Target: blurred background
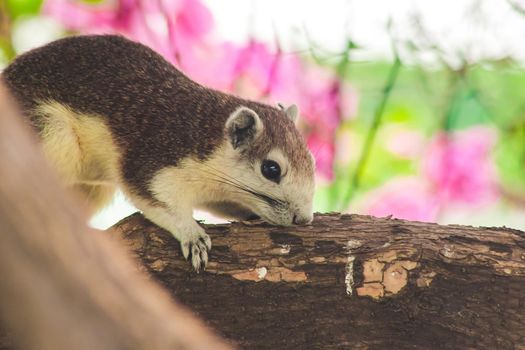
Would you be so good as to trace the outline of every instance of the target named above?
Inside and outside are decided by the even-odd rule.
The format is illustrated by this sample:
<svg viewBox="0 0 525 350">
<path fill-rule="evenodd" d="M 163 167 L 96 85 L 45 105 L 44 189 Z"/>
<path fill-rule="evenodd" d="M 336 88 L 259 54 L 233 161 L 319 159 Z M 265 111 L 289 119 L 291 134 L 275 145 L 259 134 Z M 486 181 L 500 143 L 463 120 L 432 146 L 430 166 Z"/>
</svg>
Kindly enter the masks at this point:
<svg viewBox="0 0 525 350">
<path fill-rule="evenodd" d="M 195 80 L 210 87 L 270 103 L 297 104 L 301 111 L 300 128 L 317 162 L 316 211 L 339 211 L 435 222 L 525 228 L 525 6 L 524 0 L 445 0 L 433 2 L 412 0 L 307 0 L 0 0 L 0 69 L 21 52 L 67 35 L 94 33 L 119 33 L 153 48 Z M 119 194 L 112 205 L 92 220 L 92 225 L 103 229 L 136 210 Z M 200 212 L 196 217 L 212 220 Z"/>
</svg>

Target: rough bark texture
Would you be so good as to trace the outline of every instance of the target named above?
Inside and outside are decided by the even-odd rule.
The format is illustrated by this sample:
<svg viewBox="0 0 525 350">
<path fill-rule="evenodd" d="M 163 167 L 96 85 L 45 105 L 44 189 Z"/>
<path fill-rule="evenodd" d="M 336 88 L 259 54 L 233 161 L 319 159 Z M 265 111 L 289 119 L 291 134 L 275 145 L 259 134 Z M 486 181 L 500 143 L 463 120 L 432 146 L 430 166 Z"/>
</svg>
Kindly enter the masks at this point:
<svg viewBox="0 0 525 350">
<path fill-rule="evenodd" d="M 58 181 L 45 162 L 36 144 L 36 140 L 10 107 L 0 85 L 0 317 L 5 325 L 14 331 L 13 336 L 0 335 L 0 348 L 9 348 L 13 341 L 25 349 L 52 350 L 76 349 L 80 350 L 157 349 L 230 349 L 213 335 L 188 310 L 172 303 L 168 294 L 137 271 L 136 265 L 114 241 L 87 228 L 86 217 L 81 212 L 77 203 L 59 186 Z"/>
<path fill-rule="evenodd" d="M 318 215 L 311 226 L 284 228 L 254 222 L 206 226 L 214 241 L 207 272 L 196 274 L 182 258 L 177 242 L 167 233 L 156 227 L 137 213 L 114 226 L 110 233 L 121 238 L 142 261 L 147 270 L 180 300 L 225 337 L 248 349 L 466 349 L 525 349 L 525 232 L 503 228 L 480 228 L 440 225 L 354 215 Z"/>
</svg>

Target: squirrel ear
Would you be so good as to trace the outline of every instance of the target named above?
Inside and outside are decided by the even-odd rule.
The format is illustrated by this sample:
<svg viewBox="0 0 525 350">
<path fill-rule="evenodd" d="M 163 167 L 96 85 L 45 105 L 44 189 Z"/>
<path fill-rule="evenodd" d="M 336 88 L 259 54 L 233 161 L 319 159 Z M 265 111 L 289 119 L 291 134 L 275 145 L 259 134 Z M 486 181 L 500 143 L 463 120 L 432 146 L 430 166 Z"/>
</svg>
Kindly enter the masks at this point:
<svg viewBox="0 0 525 350">
<path fill-rule="evenodd" d="M 240 107 L 230 115 L 225 125 L 227 134 L 234 149 L 240 147 L 249 145 L 261 132 L 263 128 L 263 125 L 258 115 L 253 110 L 246 107 Z"/>
<path fill-rule="evenodd" d="M 294 103 L 284 110 L 286 114 L 290 120 L 295 123 L 299 114 L 299 112 L 298 108 Z"/>
<path fill-rule="evenodd" d="M 285 112 L 287 116 L 291 121 L 295 123 L 297 119 L 299 113 L 298 108 L 295 104 L 293 104 L 286 108 L 282 103 L 277 103 L 277 107 L 281 110 Z"/>
</svg>

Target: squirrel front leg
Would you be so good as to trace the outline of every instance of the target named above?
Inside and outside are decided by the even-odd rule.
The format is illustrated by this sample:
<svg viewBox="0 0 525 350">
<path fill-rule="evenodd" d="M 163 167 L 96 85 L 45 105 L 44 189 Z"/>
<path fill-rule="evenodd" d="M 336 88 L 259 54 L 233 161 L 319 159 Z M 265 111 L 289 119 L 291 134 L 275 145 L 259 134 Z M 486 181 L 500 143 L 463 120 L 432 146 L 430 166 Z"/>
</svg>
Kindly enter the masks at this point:
<svg viewBox="0 0 525 350">
<path fill-rule="evenodd" d="M 127 172 L 134 177 L 124 177 L 121 186 L 128 198 L 136 208 L 143 212 L 144 216 L 158 226 L 168 231 L 179 241 L 182 253 L 185 259 L 189 261 L 197 272 L 205 268 L 208 261 L 208 253 L 212 246 L 211 239 L 193 217 L 193 211 L 197 196 L 194 181 L 186 172 L 183 165 L 162 167 L 147 178 L 140 178 L 136 176 L 141 172 Z M 140 183 L 147 184 L 147 189 L 140 194 L 136 189 Z"/>
<path fill-rule="evenodd" d="M 182 203 L 176 206 L 168 205 L 164 203 L 156 204 L 150 204 L 140 199 L 139 203 L 134 203 L 143 213 L 145 217 L 160 227 L 168 231 L 179 241 L 184 258 L 189 261 L 197 272 L 206 268 L 208 260 L 208 251 L 212 248 L 211 239 L 201 226 L 195 221 L 192 215 L 192 209 Z"/>
</svg>

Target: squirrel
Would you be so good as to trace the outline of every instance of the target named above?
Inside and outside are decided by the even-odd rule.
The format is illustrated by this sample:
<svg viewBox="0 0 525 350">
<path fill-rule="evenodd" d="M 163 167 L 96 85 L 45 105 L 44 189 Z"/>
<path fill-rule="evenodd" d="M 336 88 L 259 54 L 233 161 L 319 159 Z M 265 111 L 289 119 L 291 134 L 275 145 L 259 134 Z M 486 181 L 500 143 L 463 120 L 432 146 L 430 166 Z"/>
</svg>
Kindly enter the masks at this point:
<svg viewBox="0 0 525 350">
<path fill-rule="evenodd" d="M 281 104 L 276 107 L 238 97 L 208 88 L 194 82 L 156 52 L 146 46 L 117 35 L 87 35 L 63 38 L 20 55 L 2 72 L 1 77 L 30 123 L 38 132 L 46 157 L 56 170 L 66 186 L 80 190 L 93 210 L 101 209 L 111 200 L 117 188 L 152 222 L 170 232 L 180 243 L 183 255 L 197 272 L 206 267 L 212 240 L 193 218 L 193 209 L 201 209 L 227 219 L 244 220 L 259 218 L 271 224 L 285 226 L 310 223 L 313 218 L 312 204 L 314 191 L 314 160 L 295 124 L 299 109 L 294 105 L 284 108 Z"/>
</svg>

